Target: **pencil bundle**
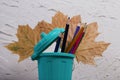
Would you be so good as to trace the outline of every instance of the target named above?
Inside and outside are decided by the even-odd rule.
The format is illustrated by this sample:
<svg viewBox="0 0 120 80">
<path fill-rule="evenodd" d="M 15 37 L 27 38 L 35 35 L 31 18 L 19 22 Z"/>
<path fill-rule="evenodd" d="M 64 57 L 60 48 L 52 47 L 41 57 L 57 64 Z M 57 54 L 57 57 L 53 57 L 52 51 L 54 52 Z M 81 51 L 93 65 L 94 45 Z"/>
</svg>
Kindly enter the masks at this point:
<svg viewBox="0 0 120 80">
<path fill-rule="evenodd" d="M 62 47 L 61 47 L 62 49 L 61 49 L 61 52 L 71 53 L 74 54 L 76 51 L 83 37 L 83 38 L 87 27 L 86 27 L 88 25 L 84 24 L 84 25 L 80 25 L 80 22 L 79 25 L 76 26 L 76 31 L 74 32 L 74 35 L 71 41 L 70 41 L 69 45 L 66 46 L 66 42 L 67 42 L 68 31 L 69 32 L 69 27 L 72 27 L 70 26 L 70 18 L 68 18 L 68 21 L 67 20 L 66 27 L 65 27 L 65 33 L 64 33 L 63 42 L 62 42 Z M 56 43 L 55 52 L 56 52 L 56 48 L 58 50 L 59 47 L 58 47 L 58 44 L 60 44 L 60 40 L 59 39 L 61 39 L 59 36 L 57 43 Z M 80 27 L 81 26 L 81 27 Z M 59 42 L 58 41 L 59 41 Z"/>
</svg>

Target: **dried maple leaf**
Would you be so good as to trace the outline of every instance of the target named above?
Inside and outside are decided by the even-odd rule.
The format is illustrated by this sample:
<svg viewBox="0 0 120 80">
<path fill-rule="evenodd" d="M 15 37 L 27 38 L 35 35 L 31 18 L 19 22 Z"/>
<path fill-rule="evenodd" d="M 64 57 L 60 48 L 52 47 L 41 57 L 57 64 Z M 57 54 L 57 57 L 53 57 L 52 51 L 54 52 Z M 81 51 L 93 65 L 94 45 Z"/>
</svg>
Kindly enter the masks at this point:
<svg viewBox="0 0 120 80">
<path fill-rule="evenodd" d="M 49 33 L 52 29 L 57 28 L 55 27 L 65 28 L 66 23 L 67 21 L 67 17 L 69 16 L 62 14 L 64 13 L 58 12 L 52 17 L 52 23 L 48 23 L 44 21 L 39 22 L 34 29 L 31 29 L 28 25 L 24 26 L 19 26 L 17 33 L 18 41 L 19 42 L 10 43 L 9 45 L 5 46 L 14 53 L 19 55 L 20 57 L 19 61 L 21 61 L 27 58 L 32 55 L 33 51 L 33 48 L 36 43 L 41 39 L 40 36 L 41 32 Z M 78 48 L 75 55 L 76 55 L 77 61 L 80 62 L 80 61 L 84 63 L 93 64 L 94 64 L 94 57 L 99 56 L 101 56 L 103 51 L 106 49 L 109 44 L 110 43 L 100 42 L 95 42 L 95 38 L 97 37 L 99 33 L 98 34 L 97 27 L 98 29 L 97 23 L 93 23 L 89 24 L 86 30 L 86 32 L 84 38 L 83 38 L 81 43 Z M 73 37 L 74 33 L 74 32 L 78 23 L 81 23 L 81 19 L 80 15 L 76 15 L 78 16 L 73 16 L 70 20 L 70 26 L 68 36 L 67 42 L 67 46 L 69 45 L 69 41 L 70 43 Z"/>
<path fill-rule="evenodd" d="M 33 51 L 33 48 L 37 42 L 41 39 L 40 34 L 42 32 L 48 33 L 53 29 L 57 27 L 59 27 L 64 28 L 66 24 L 67 20 L 67 16 L 60 12 L 58 12 L 54 15 L 56 16 L 53 16 L 52 20 L 52 24 L 48 23 L 44 21 L 39 22 L 34 29 L 31 29 L 28 25 L 20 26 L 19 27 L 17 31 L 17 35 L 16 33 L 18 40 L 18 42 L 14 42 L 9 44 L 6 46 L 5 47 L 7 48 L 15 54 L 18 54 L 20 56 L 19 61 L 21 61 L 27 58 L 32 55 Z M 77 25 L 78 22 L 81 22 L 81 19 L 79 15 L 78 16 L 74 16 L 71 20 L 71 24 L 72 26 L 74 22 L 74 25 Z M 70 42 L 71 37 L 68 39 Z M 73 33 L 73 26 L 71 30 L 72 30 Z"/>
<path fill-rule="evenodd" d="M 65 27 L 67 20 L 67 15 L 62 14 L 64 13 L 58 12 L 55 14 L 56 15 L 52 17 L 52 24 L 54 27 L 53 28 L 57 27 L 61 27 L 61 28 Z"/>
<path fill-rule="evenodd" d="M 9 45 L 5 46 L 7 48 L 13 52 L 14 54 L 18 54 L 20 56 L 19 61 L 21 61 L 27 58 L 32 55 L 33 51 L 33 46 L 34 48 L 35 42 L 36 40 L 34 39 L 36 39 L 34 33 L 34 31 L 27 25 L 22 25 L 24 26 L 19 25 L 16 36 L 17 36 L 18 40 L 18 42 L 10 43 Z"/>
<path fill-rule="evenodd" d="M 78 48 L 76 52 L 76 57 L 78 62 L 82 61 L 84 63 L 91 64 L 95 64 L 94 59 L 96 56 L 102 56 L 103 51 L 107 48 L 110 43 L 106 43 L 102 41 L 98 42 L 95 42 L 95 39 L 98 35 L 99 34 L 97 30 L 98 28 L 98 26 L 96 22 L 89 24 L 87 26 L 86 32 L 83 39 Z"/>
<path fill-rule="evenodd" d="M 40 34 L 42 32 L 48 33 L 53 29 L 53 25 L 44 21 L 42 21 L 38 23 L 34 29 L 33 29 L 36 34 L 37 42 L 41 39 Z"/>
</svg>

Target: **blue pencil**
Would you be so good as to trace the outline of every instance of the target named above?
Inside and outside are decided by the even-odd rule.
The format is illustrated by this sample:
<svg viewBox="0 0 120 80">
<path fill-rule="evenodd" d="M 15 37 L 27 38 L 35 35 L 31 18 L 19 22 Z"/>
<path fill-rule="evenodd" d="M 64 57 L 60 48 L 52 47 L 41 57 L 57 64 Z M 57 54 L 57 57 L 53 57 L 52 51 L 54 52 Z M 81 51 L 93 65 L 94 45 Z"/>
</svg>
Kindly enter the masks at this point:
<svg viewBox="0 0 120 80">
<path fill-rule="evenodd" d="M 60 35 L 57 40 L 54 52 L 58 52 L 59 47 L 60 45 L 61 39 Z"/>
<path fill-rule="evenodd" d="M 80 28 L 80 26 L 79 24 L 76 28 L 76 30 L 73 37 L 74 38 L 78 32 Z"/>
</svg>

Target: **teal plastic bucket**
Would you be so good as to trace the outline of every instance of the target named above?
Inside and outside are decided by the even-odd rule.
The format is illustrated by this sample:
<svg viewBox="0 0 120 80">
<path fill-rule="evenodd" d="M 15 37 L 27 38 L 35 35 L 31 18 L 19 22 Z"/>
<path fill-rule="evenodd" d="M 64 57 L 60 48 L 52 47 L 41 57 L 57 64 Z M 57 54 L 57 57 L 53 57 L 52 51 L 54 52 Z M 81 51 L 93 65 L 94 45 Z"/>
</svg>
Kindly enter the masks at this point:
<svg viewBox="0 0 120 80">
<path fill-rule="evenodd" d="M 38 62 L 38 68 L 39 80 L 71 80 L 72 75 L 72 71 L 73 59 L 75 56 L 73 54 L 63 53 L 58 52 L 56 53 L 44 53 L 40 54 L 38 60 L 37 58 Z"/>
</svg>

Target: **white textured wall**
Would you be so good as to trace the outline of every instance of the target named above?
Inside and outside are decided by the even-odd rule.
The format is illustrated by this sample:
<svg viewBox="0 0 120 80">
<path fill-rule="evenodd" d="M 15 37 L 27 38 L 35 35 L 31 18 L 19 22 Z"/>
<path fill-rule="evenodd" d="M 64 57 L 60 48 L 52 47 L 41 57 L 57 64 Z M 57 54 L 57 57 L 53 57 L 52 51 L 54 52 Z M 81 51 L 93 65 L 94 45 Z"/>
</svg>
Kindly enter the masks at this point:
<svg viewBox="0 0 120 80">
<path fill-rule="evenodd" d="M 18 24 L 28 24 L 33 28 L 39 22 L 37 21 L 45 20 L 49 22 L 51 22 L 51 20 L 52 16 L 57 12 L 55 11 L 60 11 L 69 16 L 77 15 L 80 14 L 83 22 L 88 22 L 86 23 L 94 22 L 94 21 L 98 22 L 100 35 L 97 39 L 98 40 L 104 40 L 104 41 L 112 43 L 108 48 L 103 54 L 103 57 L 94 59 L 96 60 L 96 65 L 97 66 L 81 64 L 83 63 L 77 64 L 75 61 L 75 70 L 74 68 L 72 79 L 75 80 L 120 80 L 120 38 L 119 34 L 120 28 L 120 0 L 0 0 L 0 80 L 37 80 L 38 76 L 37 70 L 37 66 L 36 62 L 31 62 L 30 58 L 20 63 L 17 62 L 18 58 L 18 56 L 13 54 L 9 51 L 3 47 L 6 43 L 10 42 L 13 40 L 17 40 L 15 35 L 17 30 Z"/>
</svg>

